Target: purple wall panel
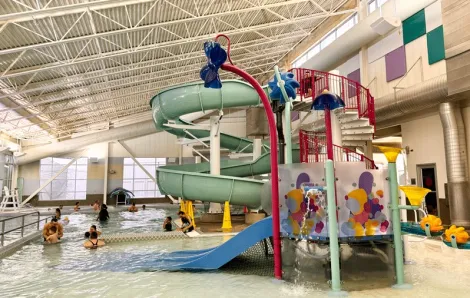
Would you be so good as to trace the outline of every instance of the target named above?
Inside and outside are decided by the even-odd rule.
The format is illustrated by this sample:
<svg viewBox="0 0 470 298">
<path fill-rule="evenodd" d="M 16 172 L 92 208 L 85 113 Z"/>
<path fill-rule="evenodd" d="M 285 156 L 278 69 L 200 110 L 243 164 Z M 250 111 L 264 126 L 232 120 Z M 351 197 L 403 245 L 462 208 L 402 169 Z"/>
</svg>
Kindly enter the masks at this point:
<svg viewBox="0 0 470 298">
<path fill-rule="evenodd" d="M 406 57 L 405 46 L 402 46 L 385 55 L 386 73 L 386 78 L 387 82 L 394 80 L 403 76 L 406 72 Z"/>
<path fill-rule="evenodd" d="M 354 82 L 361 83 L 361 76 L 360 69 L 358 69 L 348 74 L 347 77 L 350 81 L 348 82 L 348 86 L 347 91 L 348 89 L 348 95 L 344 97 L 349 98 L 351 98 L 356 96 L 356 87 L 354 83 Z"/>
</svg>

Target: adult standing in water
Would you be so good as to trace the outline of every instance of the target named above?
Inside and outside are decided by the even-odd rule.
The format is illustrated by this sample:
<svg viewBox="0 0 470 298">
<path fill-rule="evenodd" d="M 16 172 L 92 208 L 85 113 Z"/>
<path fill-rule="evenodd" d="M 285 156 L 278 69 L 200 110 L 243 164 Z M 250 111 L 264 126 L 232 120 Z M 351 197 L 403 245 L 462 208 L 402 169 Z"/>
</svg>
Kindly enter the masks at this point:
<svg viewBox="0 0 470 298">
<path fill-rule="evenodd" d="M 55 212 L 55 216 L 54 218 L 58 220 L 62 219 L 61 218 L 61 212 L 60 208 L 56 208 Z"/>
<path fill-rule="evenodd" d="M 128 208 L 129 213 L 130 212 L 138 212 L 138 208 L 136 207 L 135 202 Z"/>
<path fill-rule="evenodd" d="M 108 213 L 106 204 L 102 204 L 101 207 L 101 209 L 98 216 L 97 220 L 102 221 L 106 221 L 110 218 L 109 213 Z"/>
<path fill-rule="evenodd" d="M 105 245 L 105 242 L 102 240 L 98 240 L 98 236 L 97 232 L 92 232 L 90 233 L 90 237 L 89 239 L 85 241 L 84 246 L 85 248 L 94 249 Z"/>
</svg>

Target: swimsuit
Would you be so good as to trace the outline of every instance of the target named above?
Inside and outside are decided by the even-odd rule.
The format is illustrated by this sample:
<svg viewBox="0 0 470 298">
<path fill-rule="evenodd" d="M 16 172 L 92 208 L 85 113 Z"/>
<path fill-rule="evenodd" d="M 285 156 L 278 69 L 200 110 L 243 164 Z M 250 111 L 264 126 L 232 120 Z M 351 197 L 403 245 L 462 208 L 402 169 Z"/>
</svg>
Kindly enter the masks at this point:
<svg viewBox="0 0 470 298">
<path fill-rule="evenodd" d="M 91 240 L 88 241 L 91 242 L 93 246 L 92 245 L 91 249 L 95 249 L 98 248 L 98 241 L 100 240 L 96 240 L 96 243 L 92 243 L 94 242 Z"/>
<path fill-rule="evenodd" d="M 170 221 L 169 223 L 165 224 L 165 231 L 172 231 L 172 225 Z"/>
</svg>

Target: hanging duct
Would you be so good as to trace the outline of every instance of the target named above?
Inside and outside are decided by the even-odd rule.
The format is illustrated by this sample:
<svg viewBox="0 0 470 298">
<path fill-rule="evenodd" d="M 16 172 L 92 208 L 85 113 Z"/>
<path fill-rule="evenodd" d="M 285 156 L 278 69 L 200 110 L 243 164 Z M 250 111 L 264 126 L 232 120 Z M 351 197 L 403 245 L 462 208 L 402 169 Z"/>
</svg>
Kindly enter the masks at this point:
<svg viewBox="0 0 470 298">
<path fill-rule="evenodd" d="M 460 107 L 458 103 L 454 102 L 452 103 L 442 103 L 439 107 L 439 111 L 443 129 L 444 137 L 444 143 L 446 158 L 446 168 L 448 183 L 448 193 L 450 205 L 450 213 L 451 223 L 455 225 L 470 228 L 470 191 L 468 177 L 468 172 L 467 149 L 465 134 L 465 127 L 463 121 Z"/>
</svg>

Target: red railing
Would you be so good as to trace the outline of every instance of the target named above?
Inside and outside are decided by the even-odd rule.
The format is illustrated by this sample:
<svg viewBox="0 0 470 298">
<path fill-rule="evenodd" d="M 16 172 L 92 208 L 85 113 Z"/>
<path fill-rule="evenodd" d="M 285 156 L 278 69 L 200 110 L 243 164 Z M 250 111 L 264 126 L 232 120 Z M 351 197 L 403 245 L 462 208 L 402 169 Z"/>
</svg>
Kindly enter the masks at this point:
<svg viewBox="0 0 470 298">
<path fill-rule="evenodd" d="M 326 139 L 325 135 L 313 132 L 303 131 L 301 130 L 299 134 L 300 148 L 300 159 L 301 163 L 306 163 L 323 162 L 327 160 Z M 377 168 L 373 160 L 370 159 L 361 154 L 347 148 L 339 146 L 333 144 L 333 155 L 334 161 L 343 162 L 364 162 L 367 169 L 375 169 Z"/>
<path fill-rule="evenodd" d="M 345 110 L 355 110 L 360 118 L 368 118 L 370 125 L 375 126 L 375 114 L 374 99 L 371 95 L 369 89 L 364 87 L 358 82 L 354 81 L 342 76 L 320 71 L 300 68 L 295 68 L 288 71 L 293 73 L 300 86 L 297 90 L 297 93 L 302 101 L 307 98 L 314 98 L 326 89 L 340 96 L 344 101 L 346 105 Z"/>
</svg>

